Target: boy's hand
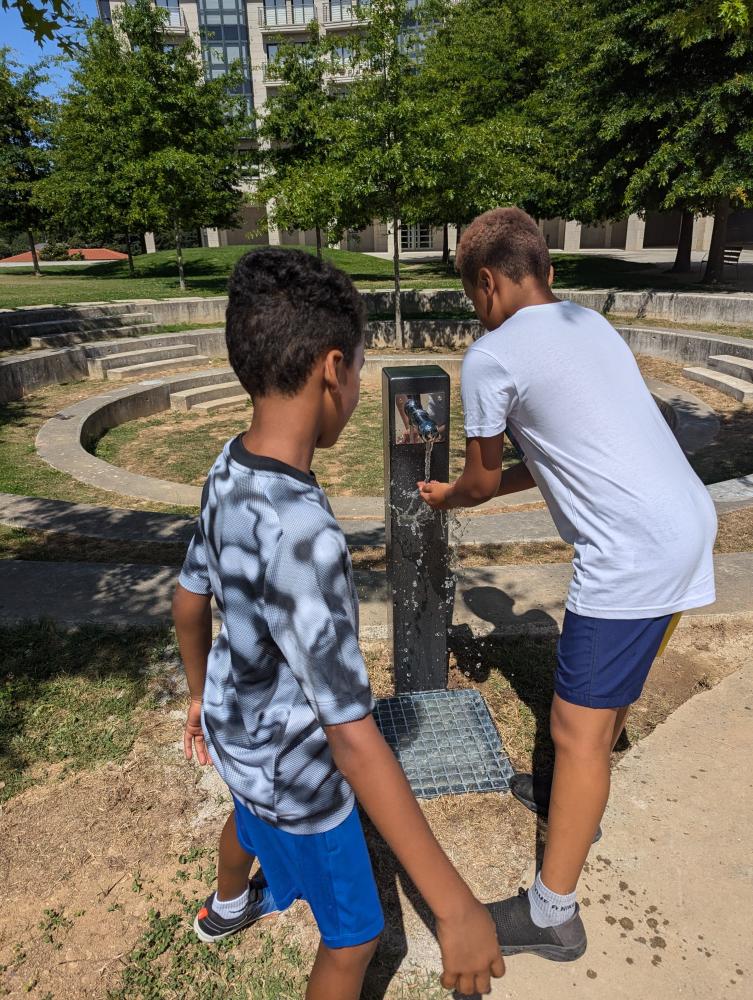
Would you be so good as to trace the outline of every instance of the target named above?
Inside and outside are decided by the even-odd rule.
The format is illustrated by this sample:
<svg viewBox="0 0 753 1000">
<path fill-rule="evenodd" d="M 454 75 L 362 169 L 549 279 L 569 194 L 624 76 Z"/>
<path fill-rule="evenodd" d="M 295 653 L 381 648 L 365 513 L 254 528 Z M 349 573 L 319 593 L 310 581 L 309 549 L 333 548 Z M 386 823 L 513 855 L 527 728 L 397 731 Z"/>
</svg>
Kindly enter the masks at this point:
<svg viewBox="0 0 753 1000">
<path fill-rule="evenodd" d="M 418 482 L 419 491 L 422 498 L 432 509 L 439 510 L 446 510 L 450 509 L 449 495 L 451 484 L 432 481 Z"/>
<path fill-rule="evenodd" d="M 187 760 L 191 760 L 193 756 L 193 750 L 195 746 L 197 760 L 202 766 L 207 764 L 212 765 L 207 749 L 201 723 L 201 701 L 197 702 L 193 700 L 190 703 L 183 737 L 184 753 Z"/>
<path fill-rule="evenodd" d="M 467 910 L 451 918 L 437 919 L 437 934 L 442 955 L 443 971 L 440 981 L 443 987 L 448 990 L 453 989 L 464 995 L 487 994 L 491 991 L 491 977 L 500 978 L 505 974 L 505 965 L 502 957 L 494 923 L 487 909 L 471 896 Z"/>
</svg>

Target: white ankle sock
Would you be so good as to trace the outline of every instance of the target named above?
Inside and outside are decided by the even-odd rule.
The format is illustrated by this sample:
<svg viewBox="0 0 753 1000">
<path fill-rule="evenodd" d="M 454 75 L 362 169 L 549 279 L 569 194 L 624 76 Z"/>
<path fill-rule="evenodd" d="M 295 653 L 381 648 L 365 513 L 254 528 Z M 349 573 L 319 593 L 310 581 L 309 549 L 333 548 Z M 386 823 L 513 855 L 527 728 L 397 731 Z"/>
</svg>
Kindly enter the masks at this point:
<svg viewBox="0 0 753 1000">
<path fill-rule="evenodd" d="M 227 900 L 218 900 L 216 893 L 212 905 L 212 910 L 219 916 L 226 920 L 231 920 L 240 916 L 246 908 L 249 897 L 249 888 L 247 887 L 245 891 L 235 899 Z"/>
<path fill-rule="evenodd" d="M 539 873 L 536 877 L 535 882 L 528 892 L 531 918 L 534 924 L 540 928 L 557 926 L 565 923 L 573 917 L 576 911 L 576 892 L 565 895 L 557 894 L 545 886 Z"/>
</svg>

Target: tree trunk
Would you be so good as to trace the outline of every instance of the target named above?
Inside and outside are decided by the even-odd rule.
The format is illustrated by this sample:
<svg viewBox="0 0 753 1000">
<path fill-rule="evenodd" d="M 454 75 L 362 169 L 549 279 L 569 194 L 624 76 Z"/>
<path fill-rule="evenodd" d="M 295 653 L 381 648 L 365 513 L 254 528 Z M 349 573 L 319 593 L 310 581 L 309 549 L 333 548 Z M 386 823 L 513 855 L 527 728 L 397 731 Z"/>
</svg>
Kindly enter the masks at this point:
<svg viewBox="0 0 753 1000">
<path fill-rule="evenodd" d="M 691 255 L 694 218 L 694 213 L 688 210 L 683 210 L 679 237 L 675 262 L 671 270 L 674 273 L 686 274 L 691 272 L 692 266 Z"/>
<path fill-rule="evenodd" d="M 179 283 L 181 291 L 186 291 L 186 286 L 184 276 L 184 269 L 182 249 L 182 238 L 180 229 L 176 221 L 175 226 L 175 238 L 177 259 L 179 279 Z"/>
<path fill-rule="evenodd" d="M 401 350 L 404 346 L 404 339 L 401 306 L 400 267 L 400 233 L 399 214 L 396 207 L 393 216 L 393 231 L 394 235 L 393 244 L 393 260 L 395 305 L 394 309 L 395 315 L 395 338 L 396 346 Z"/>
<path fill-rule="evenodd" d="M 322 257 L 322 243 L 321 228 L 318 226 L 316 226 L 316 240 L 317 256 L 321 261 Z"/>
<path fill-rule="evenodd" d="M 39 277 L 41 277 L 41 269 L 40 271 L 39 261 L 35 245 L 33 233 L 31 229 L 27 230 L 27 236 L 31 252 L 34 274 Z"/>
<path fill-rule="evenodd" d="M 128 261 L 129 275 L 131 278 L 135 277 L 135 271 L 134 267 L 131 243 L 131 235 L 129 231 L 127 231 L 127 249 Z"/>
<path fill-rule="evenodd" d="M 723 261 L 726 242 L 727 226 L 730 209 L 730 198 L 721 198 L 716 202 L 714 224 L 707 265 L 703 280 L 707 283 L 716 283 L 723 280 L 724 265 Z"/>
<path fill-rule="evenodd" d="M 449 262 L 450 258 L 449 251 L 449 225 L 445 221 L 443 228 L 443 237 L 442 260 L 444 266 L 449 268 Z"/>
</svg>

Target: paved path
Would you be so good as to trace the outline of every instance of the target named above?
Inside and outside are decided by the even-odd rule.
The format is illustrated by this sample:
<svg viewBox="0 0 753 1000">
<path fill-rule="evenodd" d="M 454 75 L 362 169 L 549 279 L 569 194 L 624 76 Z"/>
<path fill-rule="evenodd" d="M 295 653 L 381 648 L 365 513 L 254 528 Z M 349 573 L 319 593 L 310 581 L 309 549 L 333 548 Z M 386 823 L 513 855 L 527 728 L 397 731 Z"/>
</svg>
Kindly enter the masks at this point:
<svg viewBox="0 0 753 1000">
<path fill-rule="evenodd" d="M 0 493 L 0 523 L 32 531 L 52 531 L 90 538 L 142 542 L 188 542 L 193 531 L 195 519 L 165 514 L 98 506 Z M 452 538 L 466 544 L 497 544 L 511 542 L 552 542 L 560 540 L 548 509 L 518 510 L 514 508 L 542 502 L 539 490 L 530 490 L 517 495 L 514 503 L 507 503 L 508 498 L 499 498 L 472 510 L 453 514 Z M 384 503 L 381 497 L 334 497 L 330 503 L 351 547 L 384 545 Z M 753 476 L 709 487 L 719 513 L 750 505 L 753 498 Z"/>
<path fill-rule="evenodd" d="M 0 493 L 0 523 L 35 531 L 52 531 L 108 540 L 188 542 L 193 531 L 195 520 L 166 514 L 96 506 Z M 514 507 L 542 501 L 537 489 L 520 494 L 518 503 L 513 506 L 493 501 L 456 518 L 458 536 L 464 543 L 475 544 L 498 543 L 512 541 L 552 541 L 560 540 L 547 509 L 517 512 Z M 335 497 L 330 501 L 350 546 L 384 546 L 384 500 L 377 497 Z M 494 513 L 504 506 L 507 513 Z"/>
<path fill-rule="evenodd" d="M 753 778 L 748 764 L 753 757 L 753 664 L 684 704 L 622 759 L 613 775 L 612 792 L 604 823 L 605 837 L 592 852 L 589 871 L 582 882 L 583 915 L 589 937 L 589 950 L 579 962 L 562 966 L 523 955 L 508 960 L 508 974 L 493 990 L 495 1000 L 562 1000 L 563 996 L 587 1000 L 661 1000 L 678 997 L 687 1000 L 748 1000 L 753 994 L 753 863 L 750 846 L 750 821 L 753 814 Z"/>
<path fill-rule="evenodd" d="M 172 590 L 177 576 L 176 568 L 121 564 L 65 563 L 0 560 L 0 623 L 42 617 L 69 624 L 92 622 L 117 626 L 156 625 L 169 620 Z M 456 594 L 454 624 L 469 627 L 477 634 L 510 634 L 535 631 L 554 632 L 559 630 L 570 571 L 568 563 L 537 566 L 500 566 L 463 570 L 459 575 Z M 716 556 L 717 604 L 688 613 L 692 615 L 745 615 L 753 613 L 753 552 Z M 356 581 L 361 602 L 362 638 L 386 638 L 389 604 L 385 573 L 356 571 Z"/>
</svg>

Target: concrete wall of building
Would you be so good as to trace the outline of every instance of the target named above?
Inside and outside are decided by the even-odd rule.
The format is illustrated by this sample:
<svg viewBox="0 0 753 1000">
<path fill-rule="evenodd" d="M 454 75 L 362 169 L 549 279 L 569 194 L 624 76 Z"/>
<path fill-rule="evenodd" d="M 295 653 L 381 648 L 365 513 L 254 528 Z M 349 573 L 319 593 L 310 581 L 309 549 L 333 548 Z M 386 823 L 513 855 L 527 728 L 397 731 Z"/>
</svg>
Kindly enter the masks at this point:
<svg viewBox="0 0 753 1000">
<path fill-rule="evenodd" d="M 659 212 L 653 211 L 646 213 L 646 224 L 643 244 L 644 248 L 676 247 L 678 243 L 682 216 L 681 212 Z"/>
</svg>

